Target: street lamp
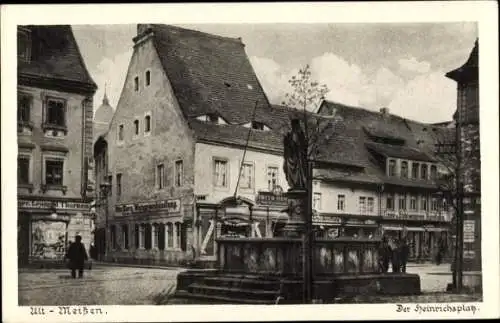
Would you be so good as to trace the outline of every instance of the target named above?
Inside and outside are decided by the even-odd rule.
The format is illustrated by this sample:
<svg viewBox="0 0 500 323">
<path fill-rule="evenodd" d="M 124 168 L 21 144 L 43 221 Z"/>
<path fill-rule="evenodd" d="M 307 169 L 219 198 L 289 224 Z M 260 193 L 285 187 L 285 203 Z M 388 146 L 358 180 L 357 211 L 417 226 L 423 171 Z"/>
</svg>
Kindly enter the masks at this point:
<svg viewBox="0 0 500 323">
<path fill-rule="evenodd" d="M 109 254 L 108 249 L 109 251 L 108 227 L 108 199 L 109 191 L 111 187 L 111 185 L 108 181 L 104 180 L 100 185 L 100 190 L 103 197 L 105 201 L 104 209 L 105 213 L 105 259 L 107 258 Z"/>
</svg>

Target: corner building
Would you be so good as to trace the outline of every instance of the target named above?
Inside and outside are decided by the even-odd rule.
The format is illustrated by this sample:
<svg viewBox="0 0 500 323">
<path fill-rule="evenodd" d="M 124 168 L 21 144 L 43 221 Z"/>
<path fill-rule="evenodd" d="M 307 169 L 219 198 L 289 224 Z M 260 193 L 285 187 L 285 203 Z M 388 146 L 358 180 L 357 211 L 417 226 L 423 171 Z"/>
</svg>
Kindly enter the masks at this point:
<svg viewBox="0 0 500 323">
<path fill-rule="evenodd" d="M 18 154 L 18 257 L 20 265 L 32 262 L 54 261 L 63 257 L 68 243 L 77 234 L 81 235 L 87 248 L 92 240 L 91 233 L 92 221 L 89 210 L 89 197 L 93 192 L 88 178 L 92 167 L 92 138 L 93 96 L 97 88 L 86 68 L 70 26 L 62 25 L 52 26 L 19 26 L 17 31 L 18 35 L 18 130 L 17 134 Z"/>
</svg>

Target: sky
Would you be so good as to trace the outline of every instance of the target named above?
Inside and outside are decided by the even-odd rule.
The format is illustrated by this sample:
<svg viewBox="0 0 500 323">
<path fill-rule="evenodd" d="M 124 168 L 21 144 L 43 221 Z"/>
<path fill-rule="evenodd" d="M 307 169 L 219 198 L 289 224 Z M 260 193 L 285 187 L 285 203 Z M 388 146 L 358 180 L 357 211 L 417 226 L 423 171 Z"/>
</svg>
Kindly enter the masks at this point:
<svg viewBox="0 0 500 323">
<path fill-rule="evenodd" d="M 381 107 L 388 107 L 391 113 L 422 122 L 440 122 L 450 120 L 456 108 L 456 83 L 445 77 L 446 72 L 459 67 L 466 61 L 477 37 L 477 23 L 397 23 L 275 24 L 196 24 L 177 26 L 229 37 L 241 37 L 251 63 L 271 103 L 279 104 L 283 101 L 285 93 L 290 92 L 288 80 L 307 64 L 311 66 L 312 78 L 329 88 L 327 99 L 341 103 L 378 111 Z M 111 104 L 115 108 L 119 98 L 132 52 L 133 38 L 136 34 L 136 25 L 74 25 L 73 30 L 88 70 L 99 88 L 94 98 L 95 110 L 101 104 L 105 88 Z"/>
</svg>

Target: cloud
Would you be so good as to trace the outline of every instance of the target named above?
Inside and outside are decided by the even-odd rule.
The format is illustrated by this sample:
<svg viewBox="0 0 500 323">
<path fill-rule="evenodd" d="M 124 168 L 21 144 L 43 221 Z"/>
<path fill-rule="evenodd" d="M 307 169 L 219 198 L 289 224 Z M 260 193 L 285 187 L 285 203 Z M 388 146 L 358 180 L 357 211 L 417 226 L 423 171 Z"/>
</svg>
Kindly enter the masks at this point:
<svg viewBox="0 0 500 323">
<path fill-rule="evenodd" d="M 456 84 L 451 80 L 445 77 L 443 71 L 437 71 L 426 74 L 417 76 L 411 80 L 402 88 L 396 92 L 393 99 L 388 106 L 390 112 L 407 118 L 423 122 L 437 122 L 451 120 L 453 114 L 456 108 Z"/>
<path fill-rule="evenodd" d="M 429 62 L 425 61 L 421 61 L 421 62 L 417 61 L 414 57 L 412 57 L 408 59 L 400 59 L 398 62 L 401 70 L 419 73 L 427 73 L 430 71 L 431 65 Z"/>
<path fill-rule="evenodd" d="M 104 96 L 105 84 L 107 84 L 107 93 L 110 103 L 113 108 L 116 108 L 122 90 L 132 53 L 132 49 L 118 54 L 111 58 L 105 58 L 97 65 L 95 69 L 90 71 L 91 75 L 98 86 L 98 89 L 94 97 L 94 111 L 101 105 L 102 98 Z"/>
</svg>

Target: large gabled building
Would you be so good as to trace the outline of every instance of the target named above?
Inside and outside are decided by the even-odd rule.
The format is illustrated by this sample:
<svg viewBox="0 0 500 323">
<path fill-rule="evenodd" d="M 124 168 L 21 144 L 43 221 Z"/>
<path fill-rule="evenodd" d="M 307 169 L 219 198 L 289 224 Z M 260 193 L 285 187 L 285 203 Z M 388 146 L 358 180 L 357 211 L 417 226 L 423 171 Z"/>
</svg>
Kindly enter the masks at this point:
<svg viewBox="0 0 500 323">
<path fill-rule="evenodd" d="M 84 243 L 88 246 L 92 239 L 91 235 L 92 221 L 89 211 L 89 199 L 92 192 L 89 182 L 89 172 L 92 165 L 93 96 L 97 88 L 86 68 L 70 26 L 62 25 L 52 26 L 18 26 L 17 32 L 18 48 L 18 183 L 18 250 L 19 262 L 23 264 L 30 261 L 59 259 L 64 255 L 67 244 L 77 234 L 82 235 Z"/>
</svg>

